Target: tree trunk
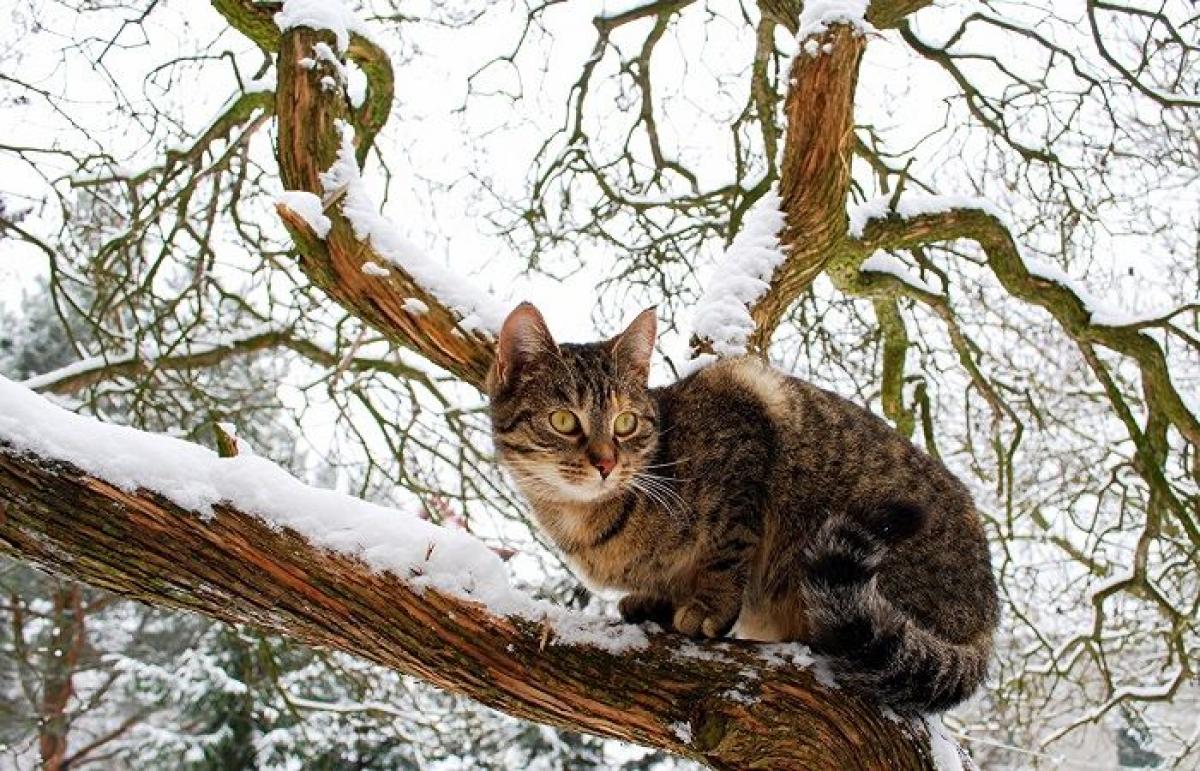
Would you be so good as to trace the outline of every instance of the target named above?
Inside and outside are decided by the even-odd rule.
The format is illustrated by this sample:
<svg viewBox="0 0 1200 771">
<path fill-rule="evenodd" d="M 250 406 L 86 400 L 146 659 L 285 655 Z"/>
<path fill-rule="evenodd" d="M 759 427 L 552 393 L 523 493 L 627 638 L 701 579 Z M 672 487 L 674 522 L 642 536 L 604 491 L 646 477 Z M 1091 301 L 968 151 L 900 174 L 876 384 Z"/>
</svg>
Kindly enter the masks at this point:
<svg viewBox="0 0 1200 771">
<path fill-rule="evenodd" d="M 73 693 L 74 673 L 85 641 L 84 614 L 82 603 L 82 586 L 70 581 L 59 586 L 53 594 L 53 612 L 54 626 L 45 658 L 38 731 L 40 757 L 44 771 L 58 771 L 63 768 L 68 748 L 68 735 L 70 722 L 67 710 Z"/>
</svg>

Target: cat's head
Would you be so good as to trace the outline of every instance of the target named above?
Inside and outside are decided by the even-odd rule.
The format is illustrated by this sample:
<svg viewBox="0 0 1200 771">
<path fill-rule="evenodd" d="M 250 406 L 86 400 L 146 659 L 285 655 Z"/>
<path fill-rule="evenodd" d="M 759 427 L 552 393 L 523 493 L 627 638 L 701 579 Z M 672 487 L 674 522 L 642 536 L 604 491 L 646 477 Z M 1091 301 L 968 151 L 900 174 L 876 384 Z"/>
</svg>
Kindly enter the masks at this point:
<svg viewBox="0 0 1200 771">
<path fill-rule="evenodd" d="M 648 371 L 656 333 L 654 309 L 643 311 L 624 332 L 605 342 L 556 345 L 536 307 L 523 302 L 506 318 L 497 341 L 496 356 L 488 380 L 494 441 L 501 461 L 511 470 L 529 497 L 552 502 L 596 502 L 621 492 L 649 464 L 657 442 L 655 405 L 647 390 Z"/>
</svg>

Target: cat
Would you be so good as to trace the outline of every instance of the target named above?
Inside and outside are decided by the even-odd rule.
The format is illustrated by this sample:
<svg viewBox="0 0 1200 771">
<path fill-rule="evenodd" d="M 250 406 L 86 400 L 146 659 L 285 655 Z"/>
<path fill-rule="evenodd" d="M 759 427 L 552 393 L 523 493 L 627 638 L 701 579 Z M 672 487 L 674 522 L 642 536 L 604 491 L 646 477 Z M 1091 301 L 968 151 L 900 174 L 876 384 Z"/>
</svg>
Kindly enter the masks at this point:
<svg viewBox="0 0 1200 771">
<path fill-rule="evenodd" d="M 754 356 L 723 359 L 662 388 L 647 387 L 656 330 L 654 308 L 641 313 L 623 333 L 605 342 L 557 345 L 536 307 L 523 302 L 503 322 L 487 384 L 494 441 L 499 459 L 530 503 L 536 519 L 587 586 L 624 593 L 619 611 L 628 623 L 651 621 L 695 638 L 719 638 L 731 632 L 754 641 L 800 641 L 828 659 L 837 679 L 901 711 L 943 711 L 970 696 L 984 680 L 998 620 L 997 592 L 983 525 L 967 490 L 947 469 L 867 410 L 816 386 L 777 371 Z"/>
</svg>

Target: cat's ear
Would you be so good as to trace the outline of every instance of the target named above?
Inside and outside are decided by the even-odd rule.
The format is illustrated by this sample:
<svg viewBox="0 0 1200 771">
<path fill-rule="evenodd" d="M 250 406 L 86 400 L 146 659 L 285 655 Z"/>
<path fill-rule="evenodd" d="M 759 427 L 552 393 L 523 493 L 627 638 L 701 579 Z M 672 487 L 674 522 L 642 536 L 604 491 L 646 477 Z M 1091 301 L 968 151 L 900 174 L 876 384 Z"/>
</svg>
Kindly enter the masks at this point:
<svg viewBox="0 0 1200 771">
<path fill-rule="evenodd" d="M 496 357 L 491 375 L 495 385 L 510 383 L 517 372 L 535 358 L 555 351 L 557 347 L 539 311 L 530 302 L 522 302 L 506 318 L 501 328 L 496 346 Z"/>
<path fill-rule="evenodd" d="M 641 312 L 622 333 L 609 342 L 610 347 L 619 364 L 627 368 L 643 380 L 647 380 L 656 337 L 657 323 L 655 305 Z"/>
</svg>

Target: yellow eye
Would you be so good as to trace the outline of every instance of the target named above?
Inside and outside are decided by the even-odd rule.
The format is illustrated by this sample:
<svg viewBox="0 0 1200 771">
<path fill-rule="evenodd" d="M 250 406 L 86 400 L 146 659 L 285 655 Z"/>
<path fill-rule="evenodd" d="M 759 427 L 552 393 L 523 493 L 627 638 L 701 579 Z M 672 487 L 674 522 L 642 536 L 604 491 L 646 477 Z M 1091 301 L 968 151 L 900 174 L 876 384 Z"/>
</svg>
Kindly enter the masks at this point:
<svg viewBox="0 0 1200 771">
<path fill-rule="evenodd" d="M 623 437 L 631 435 L 636 429 L 638 425 L 638 420 L 636 415 L 630 411 L 626 411 L 617 415 L 614 421 L 614 433 L 618 436 Z"/>
<path fill-rule="evenodd" d="M 579 429 L 579 422 L 575 414 L 568 410 L 556 410 L 550 413 L 549 419 L 553 428 L 560 433 L 565 434 L 575 434 Z"/>
</svg>

